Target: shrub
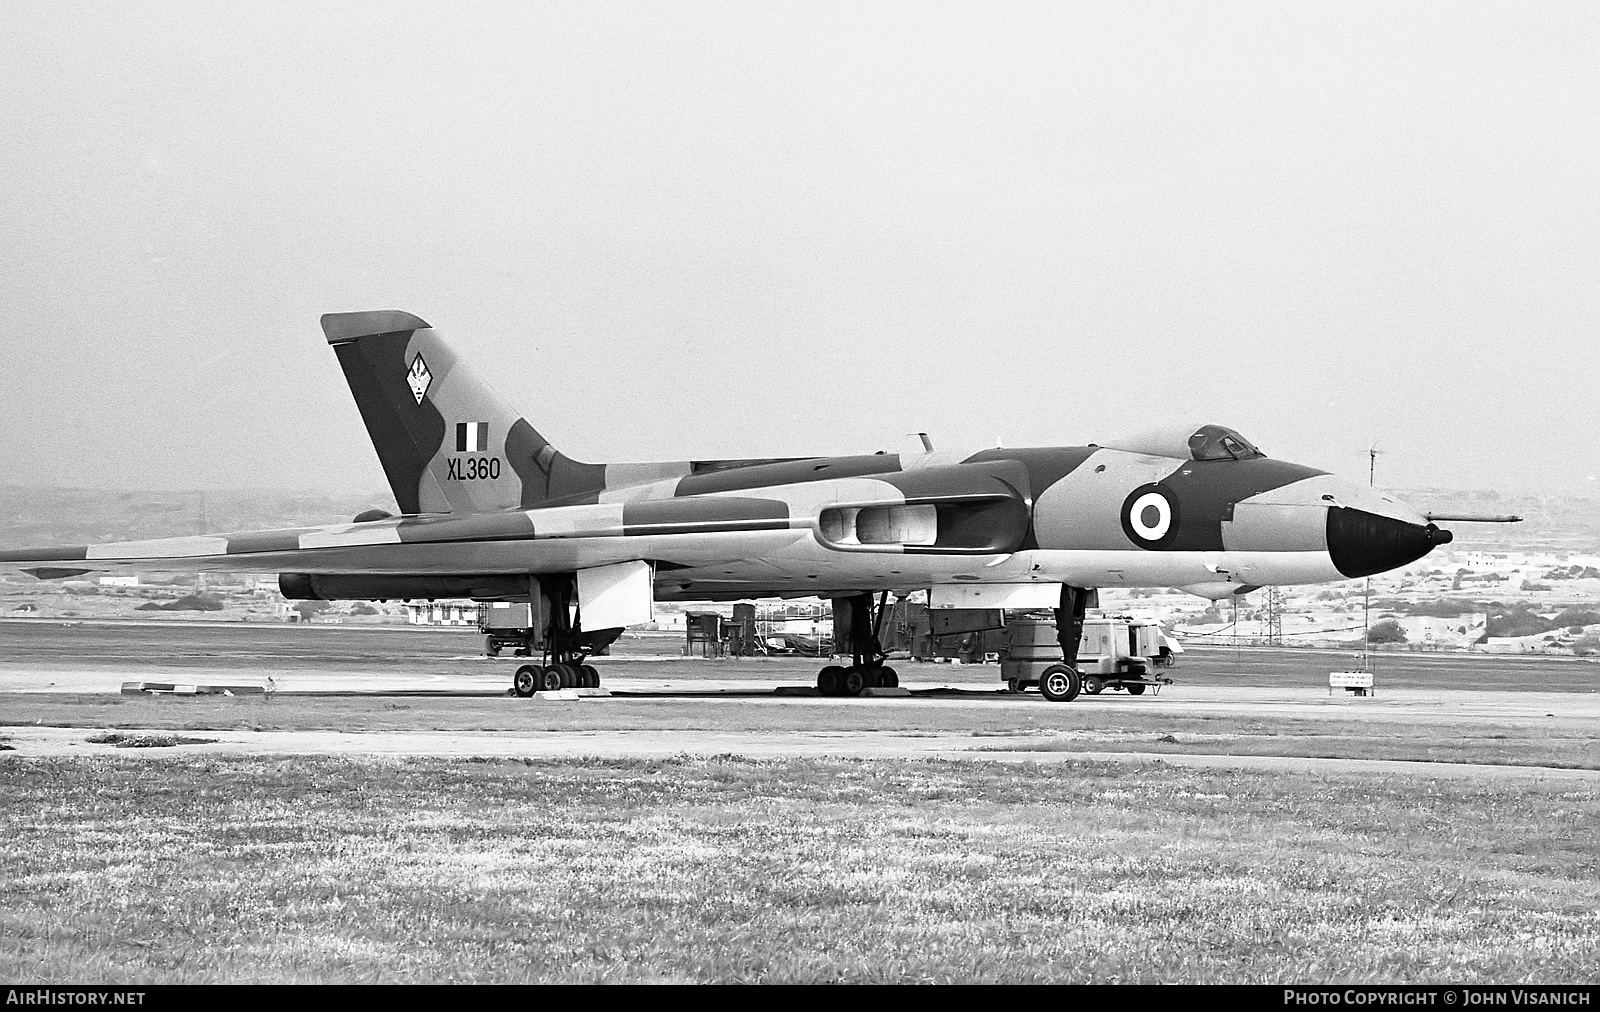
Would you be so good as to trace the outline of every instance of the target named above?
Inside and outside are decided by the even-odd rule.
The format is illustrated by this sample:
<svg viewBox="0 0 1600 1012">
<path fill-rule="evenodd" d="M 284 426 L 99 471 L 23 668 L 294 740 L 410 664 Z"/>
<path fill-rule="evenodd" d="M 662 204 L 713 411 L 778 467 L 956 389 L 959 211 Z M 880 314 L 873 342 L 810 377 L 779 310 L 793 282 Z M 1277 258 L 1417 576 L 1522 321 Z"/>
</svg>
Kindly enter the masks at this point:
<svg viewBox="0 0 1600 1012">
<path fill-rule="evenodd" d="M 219 598 L 204 594 L 190 594 L 171 602 L 165 606 L 166 610 L 218 611 L 224 609 L 224 604 Z"/>
<path fill-rule="evenodd" d="M 1550 620 L 1554 625 L 1565 626 L 1582 626 L 1600 624 L 1600 614 L 1592 610 L 1580 610 L 1576 608 L 1567 608 Z"/>
<path fill-rule="evenodd" d="M 134 610 L 151 611 L 155 610 L 170 611 L 218 611 L 224 608 L 223 602 L 216 597 L 202 594 L 191 594 L 166 603 L 149 602 L 140 605 Z"/>
<path fill-rule="evenodd" d="M 1407 610 L 1411 615 L 1444 618 L 1455 618 L 1465 614 L 1489 610 L 1487 605 L 1470 599 L 1452 598 L 1443 598 L 1432 602 L 1419 602 L 1408 606 Z"/>
<path fill-rule="evenodd" d="M 1557 628 L 1557 624 L 1533 612 L 1524 604 L 1518 604 L 1513 610 L 1489 616 L 1485 635 L 1493 637 L 1517 637 L 1541 634 Z"/>
<path fill-rule="evenodd" d="M 1367 635 L 1367 641 L 1374 644 L 1406 642 L 1407 636 L 1404 630 L 1397 621 L 1390 619 L 1378 623 L 1370 628 Z"/>
<path fill-rule="evenodd" d="M 299 614 L 302 621 L 309 621 L 312 616 L 327 610 L 330 606 L 328 602 L 309 600 L 307 601 L 297 601 L 293 606 L 293 610 Z"/>
</svg>

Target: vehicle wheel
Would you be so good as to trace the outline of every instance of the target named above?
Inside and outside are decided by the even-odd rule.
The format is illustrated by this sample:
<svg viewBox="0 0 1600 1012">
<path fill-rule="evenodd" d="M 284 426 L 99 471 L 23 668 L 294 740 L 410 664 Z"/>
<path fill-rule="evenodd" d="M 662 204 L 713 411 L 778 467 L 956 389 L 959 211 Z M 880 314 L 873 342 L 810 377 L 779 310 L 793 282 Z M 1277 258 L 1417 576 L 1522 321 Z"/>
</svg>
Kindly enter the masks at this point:
<svg viewBox="0 0 1600 1012">
<path fill-rule="evenodd" d="M 841 695 L 850 696 L 859 696 L 861 692 L 866 686 L 866 679 L 864 674 L 859 668 L 853 667 L 847 668 L 841 681 Z"/>
<path fill-rule="evenodd" d="M 1141 683 L 1136 683 L 1125 686 L 1130 695 L 1140 695 L 1144 693 L 1146 686 Z"/>
<path fill-rule="evenodd" d="M 600 684 L 600 674 L 595 666 L 587 664 L 582 664 L 581 669 L 586 678 L 585 687 L 590 688 L 598 688 Z"/>
<path fill-rule="evenodd" d="M 544 669 L 541 680 L 541 688 L 545 691 L 556 691 L 564 687 L 565 678 L 561 665 L 553 665 L 548 668 Z"/>
<path fill-rule="evenodd" d="M 1041 693 L 1051 702 L 1067 702 L 1076 698 L 1079 693 L 1081 685 L 1079 672 L 1065 665 L 1052 665 L 1043 672 L 1039 682 Z"/>
<path fill-rule="evenodd" d="M 516 695 L 525 698 L 531 697 L 540 686 L 541 680 L 541 671 L 535 666 L 524 665 L 518 668 L 514 674 L 513 681 L 513 688 Z"/>
<path fill-rule="evenodd" d="M 1092 695 L 1098 695 L 1104 690 L 1104 683 L 1097 675 L 1085 675 L 1082 679 L 1082 688 L 1085 693 Z"/>
<path fill-rule="evenodd" d="M 878 674 L 878 685 L 887 688 L 896 688 L 899 684 L 898 674 L 893 668 L 885 666 L 879 669 Z"/>
<path fill-rule="evenodd" d="M 825 696 L 834 696 L 840 694 L 845 673 L 845 669 L 834 664 L 823 668 L 818 674 L 817 683 L 819 692 Z"/>
<path fill-rule="evenodd" d="M 500 644 L 491 637 L 487 637 L 486 640 L 485 652 L 487 656 L 494 657 L 499 655 L 501 648 Z"/>
</svg>

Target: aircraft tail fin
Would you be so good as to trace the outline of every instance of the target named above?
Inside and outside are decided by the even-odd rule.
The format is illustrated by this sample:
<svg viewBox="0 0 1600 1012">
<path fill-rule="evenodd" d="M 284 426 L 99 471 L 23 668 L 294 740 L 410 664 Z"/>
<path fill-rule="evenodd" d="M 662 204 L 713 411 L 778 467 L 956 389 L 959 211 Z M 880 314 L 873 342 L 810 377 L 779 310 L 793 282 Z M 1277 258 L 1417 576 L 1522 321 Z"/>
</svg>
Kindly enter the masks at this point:
<svg viewBox="0 0 1600 1012">
<path fill-rule="evenodd" d="M 320 322 L 341 366 L 402 513 L 470 513 L 529 507 L 599 492 L 604 486 L 604 466 L 579 463 L 563 456 L 485 382 L 424 320 L 400 310 L 326 314 Z"/>
</svg>

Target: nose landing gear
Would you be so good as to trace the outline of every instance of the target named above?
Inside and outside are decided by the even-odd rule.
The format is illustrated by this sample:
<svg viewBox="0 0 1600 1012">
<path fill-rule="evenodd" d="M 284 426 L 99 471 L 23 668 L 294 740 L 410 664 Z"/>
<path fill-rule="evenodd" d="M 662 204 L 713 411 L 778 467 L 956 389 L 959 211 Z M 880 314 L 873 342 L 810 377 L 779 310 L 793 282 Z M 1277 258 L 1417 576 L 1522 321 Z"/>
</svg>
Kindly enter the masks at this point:
<svg viewBox="0 0 1600 1012">
<path fill-rule="evenodd" d="M 1076 698 L 1080 692 L 1081 682 L 1078 672 L 1073 668 L 1063 664 L 1048 667 L 1041 675 L 1039 686 L 1042 694 L 1046 699 L 1055 702 L 1067 702 Z"/>
</svg>

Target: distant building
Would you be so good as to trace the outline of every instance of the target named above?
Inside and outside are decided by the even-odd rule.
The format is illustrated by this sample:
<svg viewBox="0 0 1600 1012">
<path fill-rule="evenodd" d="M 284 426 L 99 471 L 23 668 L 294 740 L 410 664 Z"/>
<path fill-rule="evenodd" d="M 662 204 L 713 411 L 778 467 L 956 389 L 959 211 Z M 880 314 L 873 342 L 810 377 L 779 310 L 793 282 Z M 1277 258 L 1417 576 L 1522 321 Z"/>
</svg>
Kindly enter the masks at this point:
<svg viewBox="0 0 1600 1012">
<path fill-rule="evenodd" d="M 1466 648 L 1484 636 L 1487 628 L 1487 614 L 1483 612 L 1472 612 L 1449 618 L 1442 618 L 1422 616 L 1403 616 L 1396 618 L 1397 622 L 1406 635 L 1406 643 L 1412 647 L 1429 648 Z"/>
<path fill-rule="evenodd" d="M 1522 567 L 1530 564 L 1534 561 L 1526 553 L 1498 553 L 1479 551 L 1470 551 L 1461 554 L 1462 566 L 1473 569 L 1498 569 Z"/>
<path fill-rule="evenodd" d="M 415 625 L 458 626 L 477 626 L 479 607 L 474 601 L 436 601 L 434 602 L 407 602 L 408 622 Z"/>
<path fill-rule="evenodd" d="M 140 581 L 138 575 L 126 575 L 124 576 L 105 576 L 98 579 L 98 585 L 109 587 L 136 587 L 140 585 Z"/>
</svg>

